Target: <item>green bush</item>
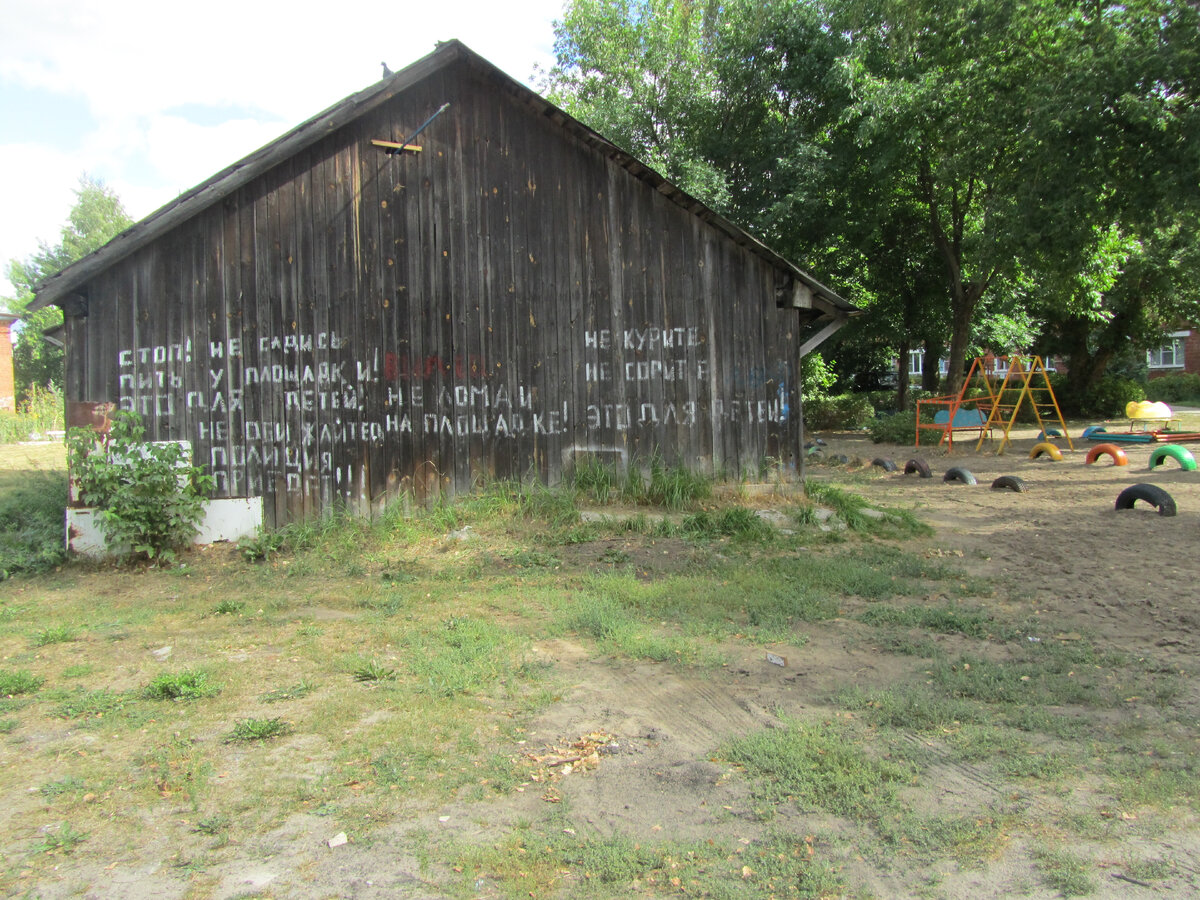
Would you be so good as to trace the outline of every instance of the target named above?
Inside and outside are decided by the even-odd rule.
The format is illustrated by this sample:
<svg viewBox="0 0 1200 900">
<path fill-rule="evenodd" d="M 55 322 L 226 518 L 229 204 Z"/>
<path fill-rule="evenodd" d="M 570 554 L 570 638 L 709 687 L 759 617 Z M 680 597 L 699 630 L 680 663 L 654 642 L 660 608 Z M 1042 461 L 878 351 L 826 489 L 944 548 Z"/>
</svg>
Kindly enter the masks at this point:
<svg viewBox="0 0 1200 900">
<path fill-rule="evenodd" d="M 1145 391 L 1147 400 L 1171 403 L 1184 403 L 1193 404 L 1200 403 L 1200 374 L 1177 373 L 1151 379 L 1146 386 Z"/>
<path fill-rule="evenodd" d="M 64 516 L 67 498 L 67 482 L 64 472 L 32 472 L 19 486 L 7 488 L 0 495 L 0 580 L 21 572 L 34 573 L 49 570 L 65 560 Z"/>
<path fill-rule="evenodd" d="M 914 444 L 916 435 L 916 414 L 914 410 L 898 412 L 892 415 L 883 417 L 876 417 L 869 420 L 866 427 L 871 438 L 874 443 Z"/>
<path fill-rule="evenodd" d="M 108 433 L 99 439 L 93 428 L 72 429 L 68 440 L 70 468 L 84 503 L 97 509 L 97 520 L 112 549 L 126 548 L 131 555 L 169 559 L 194 536 L 203 513 L 204 493 L 212 488 L 213 480 L 188 461 L 183 447 L 175 443 L 146 443 L 140 417 L 133 412 L 116 412 Z"/>
<path fill-rule="evenodd" d="M 866 394 L 843 394 L 834 396 L 806 398 L 804 402 L 804 415 L 806 426 L 809 430 L 856 430 L 865 427 L 874 415 L 874 408 Z"/>
<path fill-rule="evenodd" d="M 44 437 L 48 431 L 63 429 L 64 405 L 62 390 L 55 388 L 46 388 L 34 386 L 29 389 L 28 397 L 19 403 L 15 413 L 0 414 L 0 443 L 11 443 L 25 441 L 38 437 Z"/>
<path fill-rule="evenodd" d="M 1051 383 L 1060 407 L 1065 414 L 1099 418 L 1118 417 L 1124 415 L 1126 405 L 1131 401 L 1140 401 L 1146 399 L 1146 389 L 1143 383 L 1131 379 L 1115 376 L 1105 376 L 1091 389 L 1078 395 L 1068 390 L 1065 376 L 1052 375 Z"/>
</svg>

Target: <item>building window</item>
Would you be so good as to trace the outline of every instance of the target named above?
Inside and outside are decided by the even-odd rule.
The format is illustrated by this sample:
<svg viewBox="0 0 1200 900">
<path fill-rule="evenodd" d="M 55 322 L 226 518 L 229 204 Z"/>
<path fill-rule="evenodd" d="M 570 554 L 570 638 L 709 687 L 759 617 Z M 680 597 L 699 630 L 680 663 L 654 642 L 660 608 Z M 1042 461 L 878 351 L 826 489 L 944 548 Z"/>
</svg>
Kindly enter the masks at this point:
<svg viewBox="0 0 1200 900">
<path fill-rule="evenodd" d="M 923 363 L 924 351 L 920 349 L 909 351 L 909 372 L 910 376 L 920 376 L 923 372 Z"/>
<path fill-rule="evenodd" d="M 909 350 L 909 374 L 914 377 L 918 377 L 923 375 L 925 351 L 923 349 Z M 945 357 L 938 360 L 937 369 L 941 377 L 945 377 L 948 372 L 948 361 Z"/>
<path fill-rule="evenodd" d="M 1147 352 L 1147 364 L 1150 369 L 1182 369 L 1184 365 L 1184 339 L 1189 336 L 1190 331 L 1180 331 L 1169 335 L 1167 340 L 1159 348 Z"/>
</svg>

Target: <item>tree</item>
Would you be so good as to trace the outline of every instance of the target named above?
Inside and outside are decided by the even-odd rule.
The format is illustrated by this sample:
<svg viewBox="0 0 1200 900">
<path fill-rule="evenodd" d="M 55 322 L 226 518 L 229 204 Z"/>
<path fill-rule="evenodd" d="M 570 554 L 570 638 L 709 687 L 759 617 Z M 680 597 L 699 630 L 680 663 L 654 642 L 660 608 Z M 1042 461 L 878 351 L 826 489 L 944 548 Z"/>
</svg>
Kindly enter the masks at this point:
<svg viewBox="0 0 1200 900">
<path fill-rule="evenodd" d="M 558 30 L 557 86 L 579 117 L 630 136 L 629 150 L 665 154 L 664 172 L 704 170 L 699 195 L 794 258 L 819 259 L 823 274 L 833 273 L 888 319 L 890 333 L 916 339 L 917 322 L 942 319 L 950 338 L 950 391 L 962 384 L 967 354 L 979 341 L 1013 343 L 1027 341 L 1034 327 L 1027 310 L 1070 307 L 1073 287 L 1097 251 L 1097 236 L 1118 222 L 1126 233 L 1145 236 L 1191 225 L 1188 210 L 1200 202 L 1194 175 L 1200 168 L 1200 118 L 1193 89 L 1200 60 L 1200 6 L 1185 0 L 1033 0 L 1020 4 L 972 0 L 736 0 L 718 5 L 656 0 L 574 0 Z M 604 33 L 619 34 L 620 53 L 597 48 Z M 940 290 L 928 278 L 933 257 L 940 263 Z"/>
<path fill-rule="evenodd" d="M 47 278 L 102 246 L 133 223 L 115 193 L 102 182 L 83 174 L 75 191 L 76 202 L 61 230 L 59 244 L 52 246 L 40 240 L 38 251 L 23 261 L 10 261 L 7 275 L 16 289 L 16 296 L 2 299 L 10 311 L 21 315 L 21 327 L 14 349 L 14 376 L 19 398 L 23 399 L 32 387 L 61 389 L 63 378 L 63 354 L 61 348 L 46 340 L 44 333 L 62 323 L 62 313 L 56 306 L 29 312 L 28 305 L 33 300 L 35 287 Z"/>
<path fill-rule="evenodd" d="M 1159 345 L 1163 334 L 1185 322 L 1200 322 L 1200 300 L 1194 290 L 1200 275 L 1200 248 L 1197 244 L 1198 222 L 1177 221 L 1169 226 L 1151 230 L 1145 234 L 1128 233 L 1116 224 L 1098 233 L 1096 243 L 1086 265 L 1081 267 L 1064 302 L 1050 303 L 1042 312 L 1045 324 L 1041 341 L 1047 352 L 1065 356 L 1068 362 L 1067 388 L 1069 396 L 1084 398 L 1096 387 L 1108 364 L 1126 350 L 1147 350 Z"/>
<path fill-rule="evenodd" d="M 723 178 L 707 160 L 702 148 L 708 93 L 713 89 L 712 42 L 721 5 L 717 0 L 677 3 L 672 0 L 576 0 L 565 7 L 563 21 L 556 23 L 556 64 L 548 74 L 546 87 L 549 98 L 690 192 L 719 208 L 724 203 Z"/>
</svg>

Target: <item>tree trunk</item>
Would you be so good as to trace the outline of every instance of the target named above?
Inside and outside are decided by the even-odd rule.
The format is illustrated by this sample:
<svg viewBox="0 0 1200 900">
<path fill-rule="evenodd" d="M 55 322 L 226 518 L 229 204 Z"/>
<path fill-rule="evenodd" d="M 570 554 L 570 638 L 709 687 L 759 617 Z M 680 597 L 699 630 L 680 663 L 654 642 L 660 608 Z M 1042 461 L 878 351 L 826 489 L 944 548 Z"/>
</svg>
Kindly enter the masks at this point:
<svg viewBox="0 0 1200 900">
<path fill-rule="evenodd" d="M 911 348 L 910 341 L 907 334 L 900 340 L 899 353 L 899 359 L 897 383 L 897 410 L 906 410 L 909 404 L 910 384 L 910 364 L 909 360 Z"/>
<path fill-rule="evenodd" d="M 953 285 L 952 300 L 952 328 L 946 394 L 956 395 L 961 391 L 966 375 L 966 355 L 970 342 L 972 322 L 977 305 L 984 288 L 982 284 L 973 283 L 964 285 L 960 282 Z"/>
<path fill-rule="evenodd" d="M 937 393 L 940 386 L 941 378 L 939 368 L 940 357 L 945 350 L 945 344 L 944 337 L 939 337 L 935 339 L 927 337 L 923 340 L 924 358 L 922 373 L 922 390 L 931 393 Z"/>
</svg>

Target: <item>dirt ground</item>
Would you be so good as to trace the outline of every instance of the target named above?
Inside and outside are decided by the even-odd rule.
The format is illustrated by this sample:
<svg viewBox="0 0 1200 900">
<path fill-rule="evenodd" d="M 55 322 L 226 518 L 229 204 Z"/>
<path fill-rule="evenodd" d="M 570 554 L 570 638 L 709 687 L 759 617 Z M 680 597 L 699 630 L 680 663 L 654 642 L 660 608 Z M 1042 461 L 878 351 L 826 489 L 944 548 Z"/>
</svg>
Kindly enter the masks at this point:
<svg viewBox="0 0 1200 900">
<path fill-rule="evenodd" d="M 1003 456 L 965 444 L 949 456 L 938 450 L 876 445 L 861 437 L 827 435 L 826 458 L 846 454 L 850 464 L 812 466 L 813 479 L 853 472 L 851 488 L 874 504 L 912 509 L 935 528 L 935 535 L 915 540 L 916 548 L 1009 587 L 977 602 L 997 604 L 1003 612 L 1037 616 L 1048 636 L 1084 632 L 1098 644 L 1146 656 L 1187 674 L 1184 704 L 1198 710 L 1196 653 L 1200 642 L 1200 472 L 1183 472 L 1174 461 L 1148 471 L 1149 446 L 1127 446 L 1128 466 L 1083 462 L 1090 444 L 1079 440 L 1062 461 L 1029 458 L 1032 436 L 1021 437 Z M 770 829 L 814 836 L 838 829 L 835 822 L 815 812 L 785 808 L 767 825 L 752 814 L 746 782 L 709 756 L 726 738 L 777 725 L 781 714 L 823 714 L 831 693 L 850 685 L 878 688 L 911 674 L 913 659 L 879 652 L 871 646 L 867 628 L 845 618 L 807 626 L 804 645 L 746 649 L 724 669 L 696 674 L 670 666 L 596 658 L 583 646 L 564 638 L 538 647 L 564 684 L 562 699 L 538 718 L 528 732 L 528 748 L 551 747 L 570 737 L 600 733 L 613 736 L 594 771 L 558 779 L 553 788 L 575 827 L 601 837 L 619 832 L 637 841 L 714 838 L 748 846 Z M 421 844 L 449 840 L 491 842 L 521 822 L 545 820 L 549 803 L 540 785 L 500 800 L 447 806 L 410 819 L 397 819 L 330 849 L 330 822 L 314 817 L 296 817 L 283 829 L 243 845 L 220 865 L 210 896 L 341 897 L 444 897 L 418 859 Z M 1098 873 L 1099 898 L 1194 896 L 1200 891 L 1200 827 L 1182 812 L 1177 831 L 1147 834 L 1131 821 L 1118 853 L 1109 844 L 1079 849 L 1111 861 L 1113 869 Z M 946 866 L 929 889 L 930 873 L 851 860 L 844 875 L 859 896 L 977 898 L 1061 896 L 1035 878 L 1030 848 L 1017 841 L 999 849 L 986 869 Z M 85 896 L 187 896 L 180 878 L 141 853 L 110 872 L 97 874 Z M 997 790 L 961 763 L 947 762 L 930 803 L 968 808 Z M 1173 876 L 1145 886 L 1121 877 L 1120 858 L 1139 848 L 1152 848 L 1176 862 Z M 1137 482 L 1158 485 L 1174 496 L 1179 514 L 1165 518 L 1144 504 L 1118 513 L 1113 504 L 1122 489 Z M 886 473 L 869 465 L 874 457 L 891 457 L 901 468 L 914 455 L 927 459 L 934 477 Z M 1018 475 L 1028 486 L 1026 494 L 989 488 L 1000 475 Z M 978 485 L 942 481 L 951 465 L 969 468 Z M 498 886 L 483 878 L 474 886 L 478 897 L 501 896 Z M 784 668 L 766 662 L 767 649 L 787 658 Z"/>
</svg>

